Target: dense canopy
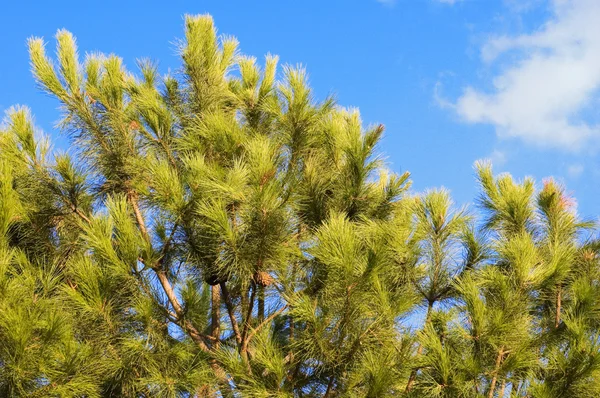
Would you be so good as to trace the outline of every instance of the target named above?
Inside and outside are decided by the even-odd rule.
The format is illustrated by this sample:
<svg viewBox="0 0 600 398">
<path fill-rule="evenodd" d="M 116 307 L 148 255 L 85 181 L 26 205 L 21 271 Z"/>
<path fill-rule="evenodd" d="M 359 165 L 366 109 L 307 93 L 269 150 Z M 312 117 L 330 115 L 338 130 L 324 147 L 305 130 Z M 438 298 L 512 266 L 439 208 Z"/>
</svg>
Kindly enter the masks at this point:
<svg viewBox="0 0 600 398">
<path fill-rule="evenodd" d="M 531 179 L 517 181 L 507 174 L 494 175 L 488 163 L 475 164 L 481 194 L 475 206 L 457 209 L 447 191 L 440 189 L 418 194 L 409 191 L 409 175 L 389 173 L 377 148 L 384 126 L 364 127 L 357 110 L 341 108 L 333 99 L 315 100 L 302 67 L 278 66 L 277 57 L 268 55 L 263 62 L 241 54 L 234 38 L 217 35 L 210 16 L 187 16 L 184 39 L 178 44 L 182 68 L 172 75 L 161 76 L 155 63 L 142 59 L 136 74 L 129 73 L 116 55 L 89 54 L 81 61 L 72 34 L 58 31 L 56 58 L 48 56 L 42 39 L 29 40 L 32 71 L 39 86 L 61 103 L 60 129 L 72 140 L 69 150 L 52 149 L 47 138 L 36 131 L 28 108 L 12 107 L 0 132 L 0 395 L 8 397 L 378 397 L 600 397 L 600 242 L 595 239 L 595 224 L 581 220 L 565 188 L 550 178 L 540 188 Z"/>
</svg>

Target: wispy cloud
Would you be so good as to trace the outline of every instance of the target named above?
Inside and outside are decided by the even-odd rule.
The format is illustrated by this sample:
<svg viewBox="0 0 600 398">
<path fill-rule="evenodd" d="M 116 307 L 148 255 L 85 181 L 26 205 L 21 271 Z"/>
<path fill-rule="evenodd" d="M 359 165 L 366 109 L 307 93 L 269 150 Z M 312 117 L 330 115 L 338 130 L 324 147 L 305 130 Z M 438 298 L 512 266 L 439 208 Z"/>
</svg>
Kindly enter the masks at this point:
<svg viewBox="0 0 600 398">
<path fill-rule="evenodd" d="M 568 176 L 574 179 L 579 177 L 583 172 L 585 167 L 581 164 L 577 163 L 578 164 L 572 164 L 567 167 L 567 172 Z"/>
<path fill-rule="evenodd" d="M 484 123 L 494 125 L 499 136 L 516 138 L 541 146 L 548 146 L 577 150 L 600 136 L 600 126 L 584 117 L 585 111 L 597 97 L 600 81 L 600 0 L 552 0 L 551 5 L 552 17 L 533 33 L 511 36 L 497 36 L 488 40 L 481 50 L 482 61 L 490 68 L 498 67 L 499 71 L 491 82 L 492 89 L 487 92 L 468 85 L 452 107 L 463 120 L 472 123 Z"/>
<path fill-rule="evenodd" d="M 492 163 L 493 165 L 498 166 L 502 166 L 506 163 L 507 159 L 507 157 L 506 153 L 500 150 L 496 149 L 488 156 L 488 158 Z"/>
<path fill-rule="evenodd" d="M 396 0 L 375 0 L 379 3 L 385 6 L 391 7 L 395 5 L 396 4 Z"/>
</svg>

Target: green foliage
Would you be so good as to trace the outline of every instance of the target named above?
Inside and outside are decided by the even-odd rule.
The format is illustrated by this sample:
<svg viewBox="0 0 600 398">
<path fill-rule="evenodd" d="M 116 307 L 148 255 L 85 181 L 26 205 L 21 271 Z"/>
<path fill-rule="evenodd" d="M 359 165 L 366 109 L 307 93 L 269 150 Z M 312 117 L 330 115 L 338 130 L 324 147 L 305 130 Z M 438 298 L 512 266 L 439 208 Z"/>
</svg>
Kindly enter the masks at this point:
<svg viewBox="0 0 600 398">
<path fill-rule="evenodd" d="M 72 141 L 68 153 L 56 153 L 36 129 L 28 109 L 12 107 L 0 132 L 0 395 L 8 397 L 491 397 L 597 397 L 600 393 L 600 267 L 592 223 L 580 219 L 564 187 L 550 179 L 538 190 L 533 180 L 516 181 L 507 174 L 495 176 L 487 163 L 475 165 L 481 190 L 478 213 L 456 208 L 447 190 L 430 190 L 421 195 L 409 195 L 409 175 L 389 173 L 377 149 L 384 130 L 382 125 L 364 127 L 357 110 L 340 108 L 332 98 L 316 101 L 303 68 L 286 65 L 278 69 L 278 57 L 269 55 L 262 62 L 239 53 L 236 39 L 217 35 L 212 19 L 207 15 L 185 17 L 185 38 L 178 44 L 183 66 L 177 74 L 161 77 L 155 62 L 140 59 L 138 76 L 128 71 L 116 55 L 90 54 L 80 61 L 74 37 L 64 29 L 57 33 L 56 61 L 47 54 L 42 39 L 29 40 L 32 74 L 41 88 L 59 101 L 63 115 L 59 125 Z"/>
</svg>

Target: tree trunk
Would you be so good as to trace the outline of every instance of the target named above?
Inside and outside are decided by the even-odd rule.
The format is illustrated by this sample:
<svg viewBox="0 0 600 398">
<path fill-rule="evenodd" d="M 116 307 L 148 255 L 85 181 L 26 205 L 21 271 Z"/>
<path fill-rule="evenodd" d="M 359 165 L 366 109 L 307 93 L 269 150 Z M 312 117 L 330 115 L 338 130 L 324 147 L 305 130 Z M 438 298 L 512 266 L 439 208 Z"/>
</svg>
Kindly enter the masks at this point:
<svg viewBox="0 0 600 398">
<path fill-rule="evenodd" d="M 255 299 L 257 289 L 257 285 L 253 284 L 251 293 L 248 302 L 248 306 L 246 314 L 243 320 L 243 329 L 241 333 L 241 343 L 240 354 L 247 366 L 248 374 L 252 374 L 252 373 L 249 361 L 248 350 L 248 344 L 249 342 L 248 335 L 252 318 L 253 307 Z"/>
<path fill-rule="evenodd" d="M 221 304 L 220 289 L 219 285 L 211 286 L 211 335 L 214 339 L 214 348 L 219 348 L 220 330 L 220 306 Z"/>
<path fill-rule="evenodd" d="M 237 320 L 235 314 L 233 304 L 230 296 L 225 282 L 221 282 L 220 286 L 222 295 L 225 302 L 228 313 L 236 341 L 238 345 L 238 349 L 241 349 L 242 337 Z M 242 315 L 244 306 L 242 301 Z"/>
<path fill-rule="evenodd" d="M 258 290 L 258 323 L 260 323 L 264 320 L 265 316 L 265 289 L 263 286 L 259 285 L 257 286 Z"/>
</svg>

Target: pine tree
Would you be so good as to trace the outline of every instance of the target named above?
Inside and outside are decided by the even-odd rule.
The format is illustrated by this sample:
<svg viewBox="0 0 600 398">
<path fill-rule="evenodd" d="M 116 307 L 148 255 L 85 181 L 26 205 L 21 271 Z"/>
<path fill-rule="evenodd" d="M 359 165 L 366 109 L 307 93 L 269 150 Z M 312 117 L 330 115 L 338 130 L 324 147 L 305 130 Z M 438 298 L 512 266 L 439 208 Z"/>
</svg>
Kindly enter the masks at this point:
<svg viewBox="0 0 600 398">
<path fill-rule="evenodd" d="M 594 225 L 577 218 L 572 201 L 555 181 L 547 180 L 535 199 L 535 184 L 530 178 L 518 183 L 506 174 L 494 178 L 490 165 L 478 163 L 477 170 L 482 192 L 479 202 L 483 217 L 480 236 L 468 234 L 463 238 L 465 243 L 464 271 L 453 281 L 457 293 L 457 305 L 426 326 L 420 338 L 425 349 L 421 374 L 417 378 L 417 387 L 423 396 L 466 397 L 486 396 L 490 398 L 510 396 L 557 397 L 563 396 L 590 397 L 597 395 L 598 386 L 597 339 L 586 326 L 595 316 L 591 307 L 574 309 L 583 300 L 589 305 L 595 302 L 593 288 L 597 265 L 594 240 L 586 241 L 584 232 Z M 585 263 L 589 267 L 583 280 L 578 279 L 578 268 Z"/>
<path fill-rule="evenodd" d="M 33 75 L 41 89 L 58 100 L 62 113 L 59 128 L 71 140 L 68 151 L 55 150 L 36 129 L 30 112 L 22 106 L 9 109 L 0 137 L 0 393 L 8 397 L 554 397 L 596 397 L 600 392 L 599 242 L 593 236 L 593 223 L 582 221 L 564 187 L 549 179 L 539 191 L 531 179 L 518 182 L 508 175 L 495 176 L 489 164 L 476 165 L 481 194 L 478 210 L 456 209 L 446 190 L 432 190 L 418 196 L 409 192 L 409 175 L 389 173 L 377 149 L 384 126 L 364 126 L 357 110 L 341 108 L 333 98 L 315 100 L 303 67 L 278 66 L 278 58 L 269 54 L 262 62 L 239 53 L 237 40 L 217 33 L 210 16 L 186 16 L 184 39 L 178 44 L 182 68 L 175 74 L 162 76 L 156 63 L 142 59 L 135 74 L 128 71 L 119 56 L 90 53 L 81 61 L 73 35 L 58 31 L 56 58 L 48 56 L 42 38 L 28 41 Z"/>
</svg>

